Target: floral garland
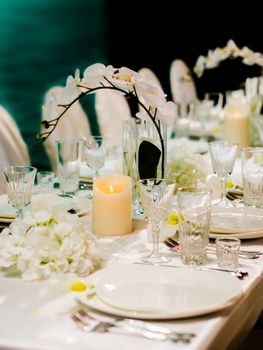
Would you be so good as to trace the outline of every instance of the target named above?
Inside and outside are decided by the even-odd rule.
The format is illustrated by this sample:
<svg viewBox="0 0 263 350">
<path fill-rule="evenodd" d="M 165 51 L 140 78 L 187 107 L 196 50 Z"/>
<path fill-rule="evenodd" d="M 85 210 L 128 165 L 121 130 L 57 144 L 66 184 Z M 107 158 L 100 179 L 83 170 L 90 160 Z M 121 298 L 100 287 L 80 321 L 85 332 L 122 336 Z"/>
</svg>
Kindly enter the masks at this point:
<svg viewBox="0 0 263 350">
<path fill-rule="evenodd" d="M 92 235 L 87 232 L 86 225 L 77 215 L 71 214 L 64 210 L 60 210 L 54 213 L 47 210 L 40 210 L 38 211 L 29 211 L 24 214 L 24 218 L 11 224 L 10 227 L 3 230 L 0 236 L 0 267 L 7 271 L 14 269 L 22 274 L 23 280 L 31 280 L 46 279 L 55 273 L 75 273 L 82 277 L 90 274 L 100 262 L 97 254 L 94 240 Z"/>
<path fill-rule="evenodd" d="M 84 96 L 102 89 L 108 89 L 124 95 L 127 99 L 131 99 L 135 100 L 140 108 L 140 110 L 136 115 L 136 117 L 153 123 L 158 133 L 160 140 L 162 155 L 162 164 L 161 162 L 162 175 L 164 175 L 164 142 L 162 136 L 159 120 L 168 123 L 173 123 L 175 118 L 176 112 L 175 103 L 166 101 L 166 96 L 161 88 L 157 85 L 144 79 L 142 75 L 125 67 L 117 69 L 112 66 L 108 66 L 98 63 L 86 68 L 81 80 L 79 70 L 76 69 L 75 76 L 68 76 L 66 85 L 61 93 L 57 96 L 53 95 L 50 99 L 44 112 L 45 119 L 41 124 L 45 130 L 36 136 L 44 142 L 55 129 L 59 121 L 70 107 Z"/>
<path fill-rule="evenodd" d="M 226 46 L 222 48 L 217 48 L 213 50 L 209 50 L 207 56 L 202 56 L 204 55 L 199 56 L 197 60 L 193 70 L 198 77 L 201 77 L 203 74 L 205 69 L 212 69 L 217 67 L 220 63 L 220 62 L 225 60 L 229 58 L 238 58 L 238 57 L 242 58 L 242 62 L 247 65 L 257 65 L 263 67 L 263 55 L 257 52 L 253 52 L 252 50 L 245 46 L 241 49 L 237 46 L 233 40 L 229 40 Z"/>
</svg>

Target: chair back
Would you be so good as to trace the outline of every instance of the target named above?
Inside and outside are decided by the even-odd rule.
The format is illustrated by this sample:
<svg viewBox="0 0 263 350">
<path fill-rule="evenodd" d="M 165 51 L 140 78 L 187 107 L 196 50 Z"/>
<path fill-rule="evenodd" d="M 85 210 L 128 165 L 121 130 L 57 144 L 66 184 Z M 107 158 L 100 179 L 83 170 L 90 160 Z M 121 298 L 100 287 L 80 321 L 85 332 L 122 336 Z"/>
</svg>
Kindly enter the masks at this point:
<svg viewBox="0 0 263 350">
<path fill-rule="evenodd" d="M 160 81 L 156 74 L 149 68 L 147 67 L 142 67 L 138 72 L 142 75 L 145 80 L 155 84 L 161 88 L 162 88 Z"/>
<path fill-rule="evenodd" d="M 170 82 L 172 98 L 175 103 L 186 105 L 192 102 L 197 100 L 196 86 L 190 74 L 189 75 L 190 70 L 184 61 L 180 59 L 176 59 L 171 63 L 170 70 Z"/>
<path fill-rule="evenodd" d="M 11 165 L 30 165 L 30 158 L 28 148 L 25 142 L 22 137 L 19 129 L 16 123 L 9 113 L 5 109 L 4 107 L 0 105 L 0 168 L 2 168 Z M 5 191 L 5 187 L 3 178 L 1 175 L 0 184 L 0 193 L 3 193 Z"/>
<path fill-rule="evenodd" d="M 109 137 L 109 149 L 113 149 L 118 146 L 122 145 L 122 126 L 124 120 L 128 120 L 131 116 L 129 105 L 124 96 L 112 91 L 101 89 L 96 94 L 96 102 L 95 104 L 98 121 L 102 135 Z"/>
<path fill-rule="evenodd" d="M 79 139 L 83 136 L 87 136 L 90 135 L 90 129 L 87 115 L 78 101 L 73 104 L 60 120 L 54 131 L 52 133 L 46 140 L 44 144 L 45 149 L 49 158 L 52 170 L 56 172 L 57 168 L 57 157 L 56 140 L 62 140 Z M 54 98 L 62 92 L 63 88 L 64 87 L 56 86 L 49 89 L 45 95 L 44 104 L 42 110 L 42 120 L 47 120 L 48 116 L 45 112 L 50 99 Z M 49 118 L 53 119 L 51 115 Z"/>
</svg>

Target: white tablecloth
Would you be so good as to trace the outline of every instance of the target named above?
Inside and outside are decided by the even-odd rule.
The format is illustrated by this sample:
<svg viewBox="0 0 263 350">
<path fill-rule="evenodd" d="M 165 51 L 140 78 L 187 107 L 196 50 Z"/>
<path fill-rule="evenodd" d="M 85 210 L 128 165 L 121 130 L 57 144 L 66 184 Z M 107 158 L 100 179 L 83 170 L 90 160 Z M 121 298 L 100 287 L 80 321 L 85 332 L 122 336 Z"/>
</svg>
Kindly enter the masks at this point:
<svg viewBox="0 0 263 350">
<path fill-rule="evenodd" d="M 157 322 L 177 331 L 193 332 L 197 335 L 190 344 L 173 343 L 168 341 L 164 342 L 157 342 L 137 337 L 112 333 L 85 333 L 77 328 L 71 319 L 68 313 L 45 316 L 38 312 L 38 305 L 42 294 L 49 282 L 40 282 L 36 283 L 24 282 L 18 278 L 0 278 L 0 349 L 39 349 L 58 350 L 71 349 L 108 350 L 125 349 L 148 350 L 162 349 L 169 350 L 180 349 L 203 350 L 207 349 L 222 350 L 240 343 L 253 325 L 263 308 L 263 257 L 253 260 L 240 259 L 240 268 L 248 270 L 249 276 L 239 281 L 245 296 L 230 308 L 223 311 L 205 316 L 180 320 L 173 320 Z M 127 263 L 138 260 L 138 257 L 151 247 L 151 243 L 146 242 L 146 230 L 139 228 L 135 233 L 121 237 L 98 238 L 98 246 L 106 266 L 115 263 Z M 244 241 L 244 246 L 253 246 L 253 248 L 262 249 L 263 238 L 251 241 Z M 173 257 L 171 263 L 178 266 L 182 265 L 178 256 L 174 253 L 169 251 L 166 246 L 161 245 L 161 249 L 165 251 Z M 209 265 L 216 266 L 215 256 L 209 254 Z"/>
</svg>

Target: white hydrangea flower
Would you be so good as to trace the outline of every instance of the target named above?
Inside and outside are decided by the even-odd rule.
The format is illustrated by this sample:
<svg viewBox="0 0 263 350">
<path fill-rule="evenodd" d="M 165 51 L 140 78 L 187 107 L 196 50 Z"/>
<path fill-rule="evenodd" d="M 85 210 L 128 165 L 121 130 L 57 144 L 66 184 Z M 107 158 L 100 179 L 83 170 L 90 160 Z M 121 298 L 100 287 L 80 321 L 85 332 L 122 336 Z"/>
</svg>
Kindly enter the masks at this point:
<svg viewBox="0 0 263 350">
<path fill-rule="evenodd" d="M 189 145 L 183 142 L 184 143 L 177 143 L 173 148 L 173 152 L 170 152 L 170 157 L 168 160 L 168 178 L 176 181 L 177 187 L 194 186 L 200 184 L 204 184 L 207 175 L 207 171 L 208 167 L 203 157 L 199 154 L 192 152 Z"/>
<path fill-rule="evenodd" d="M 15 268 L 20 271 L 24 280 L 46 279 L 55 273 L 75 273 L 81 276 L 85 276 L 91 273 L 100 262 L 93 238 L 91 234 L 86 231 L 85 223 L 76 215 L 72 215 L 62 209 L 54 213 L 46 210 L 32 212 L 26 212 L 24 218 L 20 221 L 15 222 L 3 231 L 0 237 L 0 267 L 5 268 Z"/>
</svg>

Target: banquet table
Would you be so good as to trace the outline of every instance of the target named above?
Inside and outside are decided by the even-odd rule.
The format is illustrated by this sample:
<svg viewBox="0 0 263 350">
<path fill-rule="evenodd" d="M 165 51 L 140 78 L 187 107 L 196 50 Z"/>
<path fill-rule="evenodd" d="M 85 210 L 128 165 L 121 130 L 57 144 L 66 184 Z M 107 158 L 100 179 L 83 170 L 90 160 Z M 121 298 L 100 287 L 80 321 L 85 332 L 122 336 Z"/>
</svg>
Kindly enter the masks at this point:
<svg viewBox="0 0 263 350">
<path fill-rule="evenodd" d="M 57 292 L 57 298 L 47 301 L 45 297 L 48 291 L 54 289 L 52 281 L 48 280 L 31 282 L 23 281 L 20 276 L 15 275 L 6 277 L 3 271 L 0 276 L 0 349 L 47 350 L 77 349 L 102 350 L 128 349 L 145 350 L 167 350 L 178 349 L 201 350 L 221 350 L 238 348 L 253 326 L 263 310 L 263 255 L 256 259 L 239 259 L 239 268 L 248 272 L 248 276 L 241 280 L 237 280 L 242 292 L 242 296 L 228 307 L 212 312 L 193 317 L 189 316 L 184 318 L 171 318 L 164 320 L 146 320 L 148 322 L 167 327 L 171 330 L 196 334 L 189 344 L 167 341 L 155 341 L 113 330 L 107 333 L 85 332 L 77 327 L 71 317 L 73 310 L 84 308 L 82 304 L 75 302 L 71 308 L 61 306 L 59 290 Z M 133 233 L 122 236 L 95 236 L 97 246 L 102 262 L 102 267 L 121 266 L 125 272 L 127 266 L 141 261 L 141 257 L 150 249 L 152 244 L 149 240 L 149 234 L 143 220 L 137 218 L 133 223 Z M 183 266 L 178 254 L 170 250 L 165 244 L 160 244 L 160 250 L 172 259 L 167 265 L 173 269 Z M 254 239 L 242 239 L 242 249 L 262 250 L 263 244 L 263 232 L 261 237 Z M 84 219 L 90 227 L 90 201 L 83 195 L 84 191 L 80 191 L 80 197 L 76 197 L 76 202 L 81 203 L 84 211 L 87 215 Z M 217 268 L 216 256 L 208 253 L 208 262 L 205 267 Z M 163 229 L 170 233 L 177 229 L 169 225 Z M 6 197 L 0 195 L 0 210 Z M 67 202 L 66 207 L 72 205 Z M 162 265 L 157 268 L 162 269 Z M 66 274 L 61 281 L 66 278 Z"/>
<path fill-rule="evenodd" d="M 56 306 L 51 304 L 51 311 L 43 313 L 38 311 L 43 292 L 52 287 L 49 281 L 33 282 L 27 282 L 16 276 L 7 278 L 3 274 L 0 279 L 0 349 L 32 349 L 36 350 L 47 349 L 53 350 L 66 349 L 115 349 L 119 348 L 132 349 L 189 349 L 193 350 L 216 349 L 233 349 L 241 343 L 258 318 L 263 308 L 263 257 L 252 260 L 240 259 L 240 267 L 248 272 L 248 276 L 239 281 L 243 294 L 240 300 L 224 310 L 197 317 L 188 317 L 184 319 L 177 319 L 150 321 L 159 325 L 167 326 L 171 330 L 191 332 L 197 334 L 189 344 L 175 343 L 168 341 L 155 341 L 133 336 L 123 333 L 109 332 L 104 334 L 93 332 L 87 333 L 77 328 L 70 316 L 71 311 L 55 312 Z M 147 242 L 147 231 L 142 221 L 137 221 L 134 232 L 128 235 L 112 237 L 97 237 L 97 243 L 104 266 L 119 264 L 125 269 L 126 265 L 134 262 L 151 247 L 151 242 Z M 241 246 L 250 249 L 262 249 L 263 238 L 251 240 L 244 240 Z M 173 259 L 168 266 L 182 266 L 179 256 L 162 244 L 161 249 Z M 209 254 L 208 266 L 217 267 L 215 256 Z"/>
</svg>

